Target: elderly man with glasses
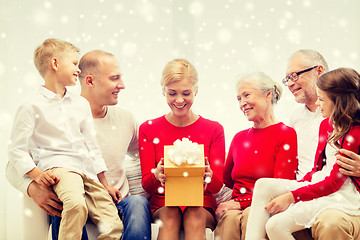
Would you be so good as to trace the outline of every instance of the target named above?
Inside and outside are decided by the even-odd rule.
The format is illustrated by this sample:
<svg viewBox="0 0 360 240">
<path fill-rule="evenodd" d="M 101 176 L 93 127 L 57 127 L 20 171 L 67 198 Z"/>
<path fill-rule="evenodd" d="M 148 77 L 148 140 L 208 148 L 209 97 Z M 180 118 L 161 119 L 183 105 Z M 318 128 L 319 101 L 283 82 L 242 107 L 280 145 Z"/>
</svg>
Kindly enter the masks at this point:
<svg viewBox="0 0 360 240">
<path fill-rule="evenodd" d="M 319 128 L 320 124 L 323 119 L 321 114 L 315 103 L 317 102 L 316 83 L 317 79 L 324 73 L 328 71 L 328 66 L 326 61 L 321 54 L 313 50 L 303 49 L 296 52 L 289 58 L 286 76 L 282 81 L 288 88 L 295 97 L 296 102 L 304 104 L 294 111 L 290 118 L 290 125 L 296 130 L 298 139 L 298 166 L 297 179 L 300 179 L 314 167 L 314 158 L 317 145 Z M 356 216 L 351 216 L 339 210 L 324 210 L 318 217 L 310 231 L 301 231 L 294 234 L 297 239 L 308 239 L 325 240 L 360 239 L 360 217 Z M 348 152 L 342 152 L 350 158 L 340 157 L 338 163 L 342 168 L 342 173 L 351 176 L 360 177 L 360 156 L 354 153 Z"/>
</svg>

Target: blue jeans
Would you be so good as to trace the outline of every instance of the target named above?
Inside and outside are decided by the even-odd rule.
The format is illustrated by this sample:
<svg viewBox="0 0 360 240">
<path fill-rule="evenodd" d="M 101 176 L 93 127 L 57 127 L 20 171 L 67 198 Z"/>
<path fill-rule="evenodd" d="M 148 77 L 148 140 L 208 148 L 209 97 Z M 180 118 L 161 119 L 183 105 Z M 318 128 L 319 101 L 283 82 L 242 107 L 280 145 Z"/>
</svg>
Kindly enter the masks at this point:
<svg viewBox="0 0 360 240">
<path fill-rule="evenodd" d="M 125 240 L 151 240 L 151 214 L 150 207 L 149 203 L 147 199 L 141 196 L 137 195 L 132 195 L 125 198 L 117 204 L 118 213 L 120 218 L 123 222 L 124 227 L 122 239 Z M 57 240 L 59 231 L 60 222 L 61 218 L 57 217 L 51 216 L 52 230 L 52 239 Z M 88 240 L 85 226 L 84 225 L 82 240 Z"/>
</svg>

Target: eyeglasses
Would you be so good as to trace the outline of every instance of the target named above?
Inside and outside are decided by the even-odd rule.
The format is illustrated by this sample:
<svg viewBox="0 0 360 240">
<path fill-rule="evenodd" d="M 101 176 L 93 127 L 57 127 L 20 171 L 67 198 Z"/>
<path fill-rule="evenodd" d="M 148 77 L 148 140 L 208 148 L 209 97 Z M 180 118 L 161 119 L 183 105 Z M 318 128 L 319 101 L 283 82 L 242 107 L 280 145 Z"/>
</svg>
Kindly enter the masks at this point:
<svg viewBox="0 0 360 240">
<path fill-rule="evenodd" d="M 310 71 L 315 68 L 319 66 L 318 65 L 310 68 L 308 68 L 306 69 L 301 71 L 292 73 L 288 76 L 283 79 L 282 80 L 283 84 L 286 86 L 288 86 L 288 81 L 290 80 L 294 82 L 295 82 L 299 79 L 299 75 L 300 75 L 306 72 Z"/>
</svg>

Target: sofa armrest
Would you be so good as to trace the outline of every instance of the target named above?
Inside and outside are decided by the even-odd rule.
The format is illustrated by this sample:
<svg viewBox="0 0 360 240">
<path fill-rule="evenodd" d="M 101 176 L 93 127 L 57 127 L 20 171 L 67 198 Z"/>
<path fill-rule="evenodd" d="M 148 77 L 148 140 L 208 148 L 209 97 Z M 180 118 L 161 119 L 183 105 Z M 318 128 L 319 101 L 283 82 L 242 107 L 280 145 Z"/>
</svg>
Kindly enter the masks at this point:
<svg viewBox="0 0 360 240">
<path fill-rule="evenodd" d="M 23 221 L 24 233 L 25 239 L 48 239 L 49 229 L 49 218 L 47 214 L 29 197 L 28 196 L 24 196 L 23 205 L 23 210 L 24 214 Z"/>
</svg>

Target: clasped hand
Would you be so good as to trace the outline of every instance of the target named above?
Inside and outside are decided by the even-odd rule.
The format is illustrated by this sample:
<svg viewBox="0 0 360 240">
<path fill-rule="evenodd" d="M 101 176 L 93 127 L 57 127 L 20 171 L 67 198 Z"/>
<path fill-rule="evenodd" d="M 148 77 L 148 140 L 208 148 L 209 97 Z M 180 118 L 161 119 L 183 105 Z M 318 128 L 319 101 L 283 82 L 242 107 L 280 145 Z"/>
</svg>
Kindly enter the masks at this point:
<svg viewBox="0 0 360 240">
<path fill-rule="evenodd" d="M 289 193 L 283 194 L 275 198 L 267 204 L 265 208 L 269 213 L 274 214 L 285 211 L 291 204 L 295 202 L 295 200 L 293 195 L 291 192 L 287 192 Z"/>
<path fill-rule="evenodd" d="M 166 176 L 164 173 L 164 160 L 162 157 L 161 159 L 154 170 L 154 175 L 155 179 L 159 181 L 164 188 L 166 180 Z M 203 175 L 204 179 L 204 190 L 206 189 L 208 184 L 210 183 L 213 176 L 213 171 L 211 170 L 209 162 L 207 158 L 205 158 L 205 171 Z"/>
</svg>

